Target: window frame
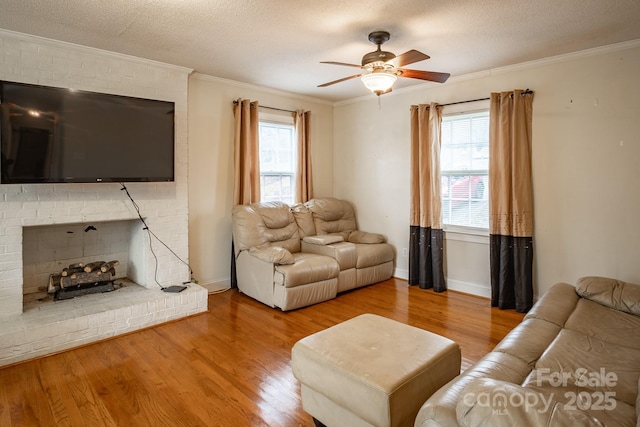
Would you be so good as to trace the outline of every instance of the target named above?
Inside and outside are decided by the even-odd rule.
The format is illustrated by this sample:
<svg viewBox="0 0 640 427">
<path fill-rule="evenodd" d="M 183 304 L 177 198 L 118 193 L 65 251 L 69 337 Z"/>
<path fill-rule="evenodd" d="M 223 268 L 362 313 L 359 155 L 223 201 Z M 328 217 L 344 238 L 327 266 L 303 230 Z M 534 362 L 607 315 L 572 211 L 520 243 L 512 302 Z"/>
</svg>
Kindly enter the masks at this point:
<svg viewBox="0 0 640 427">
<path fill-rule="evenodd" d="M 484 237 L 489 237 L 489 228 L 479 227 L 448 224 L 444 223 L 444 203 L 442 203 L 442 225 L 443 229 L 447 234 L 448 239 L 480 243 L 485 243 Z M 464 115 L 470 115 L 482 113 L 489 114 L 489 100 L 481 100 L 468 103 L 444 106 L 442 112 L 442 122 L 446 118 Z M 488 164 L 487 169 L 479 170 L 474 169 L 464 170 L 447 170 L 445 175 L 489 175 Z M 442 163 L 441 158 L 440 180 L 443 175 Z M 485 194 L 488 194 L 489 188 L 484 188 Z M 441 204 L 443 201 L 441 194 Z M 483 236 L 481 237 L 473 237 L 475 236 Z"/>
<path fill-rule="evenodd" d="M 279 114 L 260 111 L 258 119 L 258 133 L 261 133 L 260 129 L 263 124 L 281 126 L 291 128 L 292 142 L 292 171 L 264 171 L 262 167 L 262 161 L 259 154 L 260 172 L 260 202 L 274 201 L 264 199 L 263 182 L 263 177 L 284 176 L 291 176 L 291 201 L 277 200 L 290 205 L 295 204 L 297 165 L 297 148 L 295 130 L 293 118 L 290 114 Z M 260 155 L 262 150 L 260 138 L 258 138 L 258 150 Z"/>
</svg>

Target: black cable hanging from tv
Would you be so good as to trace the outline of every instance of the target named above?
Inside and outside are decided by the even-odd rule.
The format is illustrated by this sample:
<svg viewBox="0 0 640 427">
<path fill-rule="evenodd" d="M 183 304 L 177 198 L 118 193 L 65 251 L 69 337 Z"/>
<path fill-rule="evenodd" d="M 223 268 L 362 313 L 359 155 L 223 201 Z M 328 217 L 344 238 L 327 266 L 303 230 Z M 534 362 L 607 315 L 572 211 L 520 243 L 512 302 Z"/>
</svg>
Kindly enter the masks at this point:
<svg viewBox="0 0 640 427">
<path fill-rule="evenodd" d="M 122 187 L 120 190 L 125 192 L 127 196 L 130 200 L 134 208 L 139 219 L 143 225 L 143 230 L 147 231 L 149 238 L 149 246 L 155 261 L 154 276 L 154 281 L 164 292 L 177 293 L 186 289 L 185 283 L 186 284 L 190 282 L 184 282 L 183 285 L 176 285 L 165 287 L 160 284 L 157 277 L 158 271 L 158 259 L 153 247 L 151 238 L 153 237 L 174 255 L 177 259 L 188 267 L 190 271 L 190 275 L 192 276 L 193 272 L 189 264 L 178 255 L 163 241 L 154 233 L 150 229 L 145 220 L 141 214 L 139 206 L 135 201 L 129 192 L 125 184 L 121 182 Z"/>
</svg>

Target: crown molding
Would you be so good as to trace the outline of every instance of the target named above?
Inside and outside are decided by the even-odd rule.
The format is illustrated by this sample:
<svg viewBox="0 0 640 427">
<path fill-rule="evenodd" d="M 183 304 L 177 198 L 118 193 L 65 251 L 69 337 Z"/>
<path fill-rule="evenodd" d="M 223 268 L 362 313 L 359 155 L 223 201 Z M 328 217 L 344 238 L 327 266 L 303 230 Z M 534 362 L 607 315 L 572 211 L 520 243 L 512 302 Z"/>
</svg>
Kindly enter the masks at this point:
<svg viewBox="0 0 640 427">
<path fill-rule="evenodd" d="M 489 70 L 490 75 L 500 74 L 518 70 L 529 69 L 552 64 L 558 63 L 615 52 L 635 48 L 640 46 L 640 39 L 638 39 L 629 41 L 593 48 L 560 55 L 540 59 L 492 69 Z"/>
<path fill-rule="evenodd" d="M 226 79 L 219 77 L 212 76 L 208 74 L 203 74 L 196 71 L 195 73 L 191 74 L 190 78 L 198 80 L 202 80 L 241 88 L 251 90 L 255 90 L 272 94 L 300 101 L 313 102 L 324 105 L 333 106 L 333 102 L 322 99 L 315 98 L 311 96 L 298 95 L 298 94 L 268 87 L 256 85 L 249 83 L 245 83 L 234 80 Z"/>
<path fill-rule="evenodd" d="M 486 70 L 452 77 L 447 82 L 447 84 L 460 82 L 493 76 L 510 72 L 529 69 L 573 60 L 625 50 L 640 47 L 640 39 L 629 41 L 598 47 L 526 62 Z M 437 83 L 428 82 L 425 83 L 395 90 L 386 96 L 396 96 L 402 94 L 421 91 L 432 87 L 441 86 Z M 371 95 L 363 96 L 335 102 L 332 106 L 336 107 L 364 101 L 371 101 Z"/>
<path fill-rule="evenodd" d="M 43 44 L 54 47 L 67 49 L 86 54 L 95 54 L 110 57 L 114 59 L 122 60 L 165 69 L 189 75 L 193 72 L 193 69 L 176 65 L 134 56 L 72 43 L 24 33 L 17 32 L 0 28 L 0 37 L 7 37 L 27 42 Z"/>
<path fill-rule="evenodd" d="M 189 78 L 194 79 L 208 81 L 250 90 L 260 91 L 292 99 L 309 102 L 312 102 L 329 106 L 334 106 L 333 102 L 317 98 L 297 94 L 292 92 L 288 92 L 263 86 L 217 77 L 197 72 L 194 72 Z"/>
</svg>

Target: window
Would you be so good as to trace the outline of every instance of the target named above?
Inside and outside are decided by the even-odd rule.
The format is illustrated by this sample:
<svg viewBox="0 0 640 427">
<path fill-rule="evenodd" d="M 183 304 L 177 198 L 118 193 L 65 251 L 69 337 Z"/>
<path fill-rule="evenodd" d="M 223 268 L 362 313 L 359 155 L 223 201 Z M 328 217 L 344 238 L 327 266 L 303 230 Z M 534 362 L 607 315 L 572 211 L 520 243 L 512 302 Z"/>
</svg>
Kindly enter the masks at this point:
<svg viewBox="0 0 640 427">
<path fill-rule="evenodd" d="M 489 111 L 452 115 L 443 117 L 442 126 L 441 167 L 441 182 L 443 225 L 488 229 L 488 178 L 489 156 Z"/>
<path fill-rule="evenodd" d="M 296 151 L 293 123 L 286 123 L 270 121 L 264 121 L 259 122 L 260 177 L 261 195 L 261 201 L 265 202 L 274 201 L 281 201 L 290 205 L 294 203 L 295 185 Z"/>
</svg>

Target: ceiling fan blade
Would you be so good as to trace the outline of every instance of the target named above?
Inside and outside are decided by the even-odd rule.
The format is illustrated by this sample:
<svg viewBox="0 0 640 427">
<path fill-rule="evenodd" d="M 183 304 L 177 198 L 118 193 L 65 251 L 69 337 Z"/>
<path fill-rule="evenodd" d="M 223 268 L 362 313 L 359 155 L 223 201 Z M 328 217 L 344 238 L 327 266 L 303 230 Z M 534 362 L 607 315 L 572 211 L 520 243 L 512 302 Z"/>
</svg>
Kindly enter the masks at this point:
<svg viewBox="0 0 640 427">
<path fill-rule="evenodd" d="M 410 50 L 386 62 L 398 68 L 407 65 L 424 60 L 431 58 L 423 53 L 416 50 Z"/>
<path fill-rule="evenodd" d="M 358 68 L 362 68 L 362 66 L 360 65 L 345 63 L 341 62 L 329 61 L 322 61 L 319 63 L 326 64 L 338 65 L 354 67 Z"/>
<path fill-rule="evenodd" d="M 359 77 L 363 74 L 356 74 L 358 75 L 354 75 L 340 79 L 322 84 L 317 86 L 318 87 L 325 87 L 338 83 L 355 78 Z"/>
<path fill-rule="evenodd" d="M 414 70 L 404 69 L 400 69 L 398 75 L 401 77 L 405 77 L 418 79 L 437 82 L 442 83 L 446 82 L 450 75 L 449 73 L 444 73 L 428 71 Z"/>
</svg>

